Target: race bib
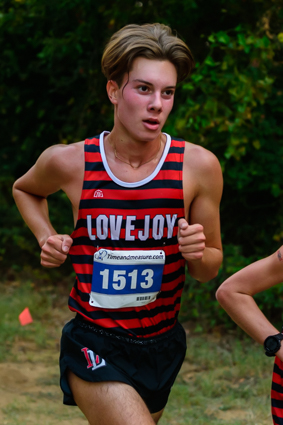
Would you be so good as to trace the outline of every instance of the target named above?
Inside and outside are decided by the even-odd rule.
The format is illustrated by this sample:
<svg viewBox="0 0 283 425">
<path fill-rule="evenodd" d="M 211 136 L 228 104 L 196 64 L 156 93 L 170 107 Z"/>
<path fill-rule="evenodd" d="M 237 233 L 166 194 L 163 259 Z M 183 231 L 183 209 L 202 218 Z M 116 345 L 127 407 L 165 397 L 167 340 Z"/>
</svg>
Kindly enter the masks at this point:
<svg viewBox="0 0 283 425">
<path fill-rule="evenodd" d="M 101 249 L 94 254 L 93 266 L 92 284 L 89 305 L 97 307 L 111 309 L 115 309 L 145 305 L 155 300 L 161 288 L 162 279 L 165 260 L 165 253 L 161 250 L 154 250 L 146 251 L 142 250 L 134 251 L 113 251 L 105 249 Z"/>
</svg>

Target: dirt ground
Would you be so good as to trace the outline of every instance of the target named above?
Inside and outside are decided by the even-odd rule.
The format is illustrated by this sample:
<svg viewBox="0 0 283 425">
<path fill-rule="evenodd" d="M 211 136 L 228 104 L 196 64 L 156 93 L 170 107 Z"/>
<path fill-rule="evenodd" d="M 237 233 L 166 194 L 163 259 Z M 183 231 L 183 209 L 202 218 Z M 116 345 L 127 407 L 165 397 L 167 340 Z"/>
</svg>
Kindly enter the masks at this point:
<svg viewBox="0 0 283 425">
<path fill-rule="evenodd" d="M 87 425 L 87 422 L 77 407 L 69 407 L 62 405 L 62 394 L 59 384 L 59 372 L 58 361 L 59 351 L 60 327 L 54 330 L 54 343 L 48 345 L 46 349 L 38 348 L 36 344 L 21 340 L 15 342 L 7 362 L 0 364 L 0 425 L 55 425 L 59 424 L 66 425 Z M 59 320 L 62 324 L 72 317 L 68 311 Z"/>
<path fill-rule="evenodd" d="M 59 384 L 59 370 L 58 363 L 60 332 L 64 323 L 72 317 L 69 312 L 58 315 L 58 327 L 54 331 L 54 340 L 52 344 L 47 344 L 48 348 L 39 350 L 36 344 L 21 340 L 15 343 L 7 362 L 0 364 L 0 425 L 8 425 L 87 425 L 87 421 L 77 407 L 62 405 L 62 394 Z M 215 411 L 205 413 L 228 423 L 234 418 L 245 420 L 248 411 L 239 409 L 221 410 L 216 411 L 217 406 L 206 407 Z M 183 380 L 189 383 L 197 372 L 194 365 L 185 362 L 180 372 Z M 169 421 L 163 420 L 166 424 L 177 423 Z M 265 421 L 261 424 L 269 423 Z"/>
<path fill-rule="evenodd" d="M 36 425 L 40 424 L 45 425 L 87 425 L 87 422 L 76 407 L 70 407 L 62 405 L 62 394 L 58 384 L 59 375 L 58 377 L 57 353 L 41 353 L 36 360 L 24 360 L 24 357 L 33 356 L 32 347 L 28 347 L 23 357 L 23 361 L 19 363 L 9 362 L 0 364 L 0 425 L 14 425 L 18 424 L 25 425 Z M 218 412 L 218 418 L 223 420 L 228 421 L 232 418 L 245 419 L 247 412 L 239 409 L 236 411 L 234 410 Z M 185 379 L 189 380 L 195 371 L 185 362 L 181 371 Z"/>
</svg>

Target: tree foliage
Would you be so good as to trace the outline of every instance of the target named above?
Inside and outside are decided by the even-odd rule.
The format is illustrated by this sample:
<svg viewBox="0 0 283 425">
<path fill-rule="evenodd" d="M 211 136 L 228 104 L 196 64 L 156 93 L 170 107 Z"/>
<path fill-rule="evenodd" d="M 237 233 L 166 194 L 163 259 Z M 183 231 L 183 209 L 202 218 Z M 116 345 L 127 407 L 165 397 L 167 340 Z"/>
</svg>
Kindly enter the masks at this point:
<svg viewBox="0 0 283 425">
<path fill-rule="evenodd" d="M 100 60 L 105 43 L 116 30 L 129 23 L 162 22 L 169 25 L 191 48 L 196 60 L 196 67 L 191 77 L 179 86 L 173 112 L 164 131 L 204 146 L 217 154 L 223 170 L 225 185 L 221 207 L 222 229 L 225 257 L 219 278 L 200 290 L 192 281 L 188 287 L 200 292 L 199 299 L 208 297 L 213 304 L 215 287 L 226 277 L 249 262 L 271 253 L 282 243 L 283 233 L 281 218 L 283 191 L 280 172 L 283 155 L 282 133 L 283 91 L 283 7 L 279 0 L 151 0 L 106 0 L 102 3 L 89 0 L 0 0 L 0 42 L 1 50 L 0 77 L 1 160 L 0 165 L 0 181 L 2 197 L 0 212 L 3 224 L 0 230 L 0 259 L 3 270 L 21 270 L 27 264 L 37 267 L 39 251 L 36 242 L 28 229 L 24 226 L 11 197 L 11 187 L 14 180 L 29 169 L 43 150 L 52 144 L 76 142 L 112 127 L 112 108 L 106 96 L 105 79 L 100 70 Z M 62 192 L 50 197 L 50 216 L 60 232 L 71 232 L 72 220 L 67 198 Z M 276 295 L 270 295 L 270 300 L 276 299 Z"/>
</svg>

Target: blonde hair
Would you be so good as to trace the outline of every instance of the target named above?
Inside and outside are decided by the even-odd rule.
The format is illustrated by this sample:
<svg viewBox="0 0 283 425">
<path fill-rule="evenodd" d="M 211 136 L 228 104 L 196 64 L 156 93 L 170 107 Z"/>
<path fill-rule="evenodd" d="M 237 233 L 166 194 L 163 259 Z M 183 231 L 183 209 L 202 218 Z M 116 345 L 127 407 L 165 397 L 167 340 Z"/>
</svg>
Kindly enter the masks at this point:
<svg viewBox="0 0 283 425">
<path fill-rule="evenodd" d="M 194 60 L 191 52 L 187 45 L 179 38 L 173 34 L 171 28 L 165 25 L 158 23 L 141 25 L 131 24 L 124 27 L 117 32 L 113 34 L 105 48 L 101 61 L 102 71 L 108 80 L 115 80 L 120 87 L 125 74 L 130 72 L 134 59 L 138 57 L 144 57 L 148 59 L 163 60 L 168 60 L 175 66 L 177 73 L 177 82 L 183 81 L 191 72 L 194 66 Z"/>
</svg>

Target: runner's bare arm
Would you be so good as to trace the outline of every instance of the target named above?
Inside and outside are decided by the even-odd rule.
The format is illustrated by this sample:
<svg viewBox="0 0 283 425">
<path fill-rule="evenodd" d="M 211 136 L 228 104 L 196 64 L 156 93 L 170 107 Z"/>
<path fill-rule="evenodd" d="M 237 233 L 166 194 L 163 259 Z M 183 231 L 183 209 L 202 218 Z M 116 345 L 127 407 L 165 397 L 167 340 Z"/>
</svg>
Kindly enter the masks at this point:
<svg viewBox="0 0 283 425">
<path fill-rule="evenodd" d="M 261 345 L 268 336 L 277 334 L 279 331 L 271 324 L 257 305 L 253 297 L 254 295 L 283 282 L 283 245 L 277 252 L 268 257 L 249 265 L 227 279 L 218 289 L 216 295 L 217 299 L 221 305 L 235 322 L 248 334 Z M 283 343 L 280 350 L 275 354 L 283 361 Z"/>
<path fill-rule="evenodd" d="M 184 161 L 184 186 L 185 202 L 187 214 L 187 220 L 183 219 L 179 220 L 179 237 L 180 251 L 187 261 L 189 274 L 202 283 L 216 277 L 223 258 L 220 229 L 219 207 L 222 194 L 223 184 L 222 173 L 220 165 L 217 159 L 212 153 L 201 147 L 189 144 Z M 194 182 L 193 193 L 191 189 L 191 185 L 188 182 Z"/>
<path fill-rule="evenodd" d="M 70 236 L 66 235 L 58 235 L 51 223 L 49 217 L 47 199 L 49 195 L 61 189 L 65 191 L 73 205 L 76 203 L 76 198 L 77 186 L 72 183 L 75 174 L 80 176 L 77 164 L 80 150 L 74 145 L 69 146 L 61 145 L 52 146 L 43 152 L 33 167 L 24 175 L 15 182 L 13 188 L 13 195 L 18 208 L 24 220 L 37 239 L 39 244 L 42 249 L 41 258 L 41 264 L 46 267 L 57 267 L 65 261 L 67 254 L 72 243 Z"/>
</svg>

